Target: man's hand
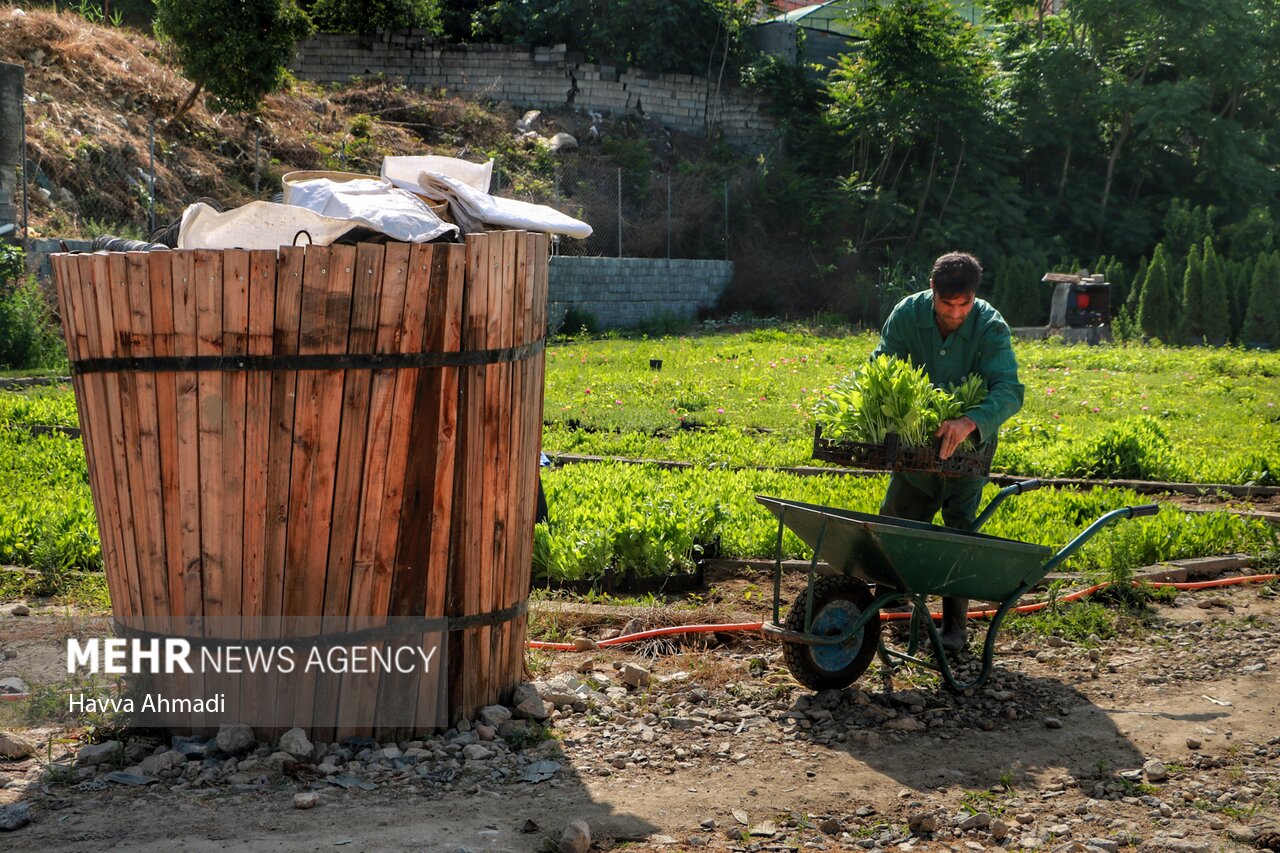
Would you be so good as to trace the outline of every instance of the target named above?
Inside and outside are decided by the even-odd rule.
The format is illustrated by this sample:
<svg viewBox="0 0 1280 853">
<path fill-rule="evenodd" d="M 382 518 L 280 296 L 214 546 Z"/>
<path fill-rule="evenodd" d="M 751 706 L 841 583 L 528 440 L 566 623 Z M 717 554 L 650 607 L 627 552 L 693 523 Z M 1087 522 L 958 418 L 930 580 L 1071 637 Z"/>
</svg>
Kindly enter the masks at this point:
<svg viewBox="0 0 1280 853">
<path fill-rule="evenodd" d="M 943 422 L 933 435 L 941 438 L 942 442 L 939 455 L 942 460 L 949 459 L 961 442 L 965 440 L 969 435 L 977 430 L 977 425 L 973 420 L 966 416 Z"/>
</svg>

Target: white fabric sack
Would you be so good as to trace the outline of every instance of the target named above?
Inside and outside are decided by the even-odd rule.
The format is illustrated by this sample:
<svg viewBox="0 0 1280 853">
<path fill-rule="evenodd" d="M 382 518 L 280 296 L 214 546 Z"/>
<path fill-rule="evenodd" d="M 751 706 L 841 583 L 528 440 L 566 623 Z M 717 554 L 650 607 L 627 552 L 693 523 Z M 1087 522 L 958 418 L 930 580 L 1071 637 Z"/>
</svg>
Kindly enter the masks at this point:
<svg viewBox="0 0 1280 853">
<path fill-rule="evenodd" d="M 358 223 L 385 234 L 392 239 L 407 242 L 427 242 L 457 231 L 457 226 L 444 222 L 419 198 L 412 193 L 394 186 L 386 178 L 372 178 L 341 181 L 319 178 L 291 183 L 288 204 L 304 208 L 326 216 Z"/>
<path fill-rule="evenodd" d="M 481 164 L 456 158 L 434 155 L 415 155 L 411 156 L 386 156 L 382 162 L 381 175 L 399 188 L 414 192 L 421 192 L 417 177 L 425 170 L 446 175 L 468 185 L 481 192 L 488 193 L 491 185 L 493 166 L 493 159 Z"/>
<path fill-rule="evenodd" d="M 589 225 L 548 206 L 490 195 L 443 173 L 424 171 L 418 176 L 418 184 L 427 196 L 449 200 L 454 217 L 466 234 L 481 230 L 471 226 L 472 221 L 504 228 L 563 234 L 578 238 L 589 237 L 593 230 Z"/>
<path fill-rule="evenodd" d="M 219 212 L 203 202 L 190 205 L 184 211 L 179 231 L 178 249 L 218 249 L 275 250 L 282 246 L 294 245 L 298 233 L 305 230 L 315 245 L 328 245 L 356 227 L 356 223 L 325 216 L 300 207 L 263 201 L 256 201 L 232 210 Z M 305 246 L 308 242 L 305 235 L 296 244 Z"/>
</svg>

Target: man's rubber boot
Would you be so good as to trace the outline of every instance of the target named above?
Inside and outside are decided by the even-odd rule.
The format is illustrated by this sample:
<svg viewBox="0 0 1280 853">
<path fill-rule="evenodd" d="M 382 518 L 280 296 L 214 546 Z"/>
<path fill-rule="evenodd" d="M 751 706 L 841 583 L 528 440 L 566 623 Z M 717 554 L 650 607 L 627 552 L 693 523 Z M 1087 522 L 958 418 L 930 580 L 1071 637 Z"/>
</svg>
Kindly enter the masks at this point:
<svg viewBox="0 0 1280 853">
<path fill-rule="evenodd" d="M 965 648 L 967 644 L 967 637 L 966 624 L 969 599 L 945 597 L 941 600 L 943 604 L 943 616 L 941 626 L 941 644 L 944 649 L 951 652 L 959 651 Z"/>
</svg>

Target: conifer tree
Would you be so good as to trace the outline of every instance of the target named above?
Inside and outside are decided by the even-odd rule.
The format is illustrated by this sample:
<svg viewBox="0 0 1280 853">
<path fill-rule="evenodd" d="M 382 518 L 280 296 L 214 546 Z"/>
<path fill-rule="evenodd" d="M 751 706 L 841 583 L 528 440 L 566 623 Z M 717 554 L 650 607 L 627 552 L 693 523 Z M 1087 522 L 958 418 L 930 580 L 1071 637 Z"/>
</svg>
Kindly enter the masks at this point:
<svg viewBox="0 0 1280 853">
<path fill-rule="evenodd" d="M 1168 262 L 1163 244 L 1157 244 L 1142 289 L 1137 316 L 1138 326 L 1146 337 L 1169 340 L 1173 329 L 1174 296 L 1169 279 Z"/>
<path fill-rule="evenodd" d="M 1280 344 L 1280 251 L 1259 255 L 1255 266 L 1250 298 L 1241 335 L 1241 342 L 1247 346 L 1260 346 L 1275 347 Z"/>
<path fill-rule="evenodd" d="M 1200 321 L 1204 338 L 1211 344 L 1217 346 L 1225 345 L 1230 340 L 1230 316 L 1225 267 L 1221 257 L 1217 254 L 1211 237 L 1205 237 L 1201 265 L 1201 288 Z"/>
<path fill-rule="evenodd" d="M 1182 281 L 1180 305 L 1177 318 L 1177 341 L 1194 345 L 1200 343 L 1204 335 L 1202 310 L 1203 296 L 1203 265 L 1199 246 L 1193 243 L 1187 254 Z"/>
</svg>

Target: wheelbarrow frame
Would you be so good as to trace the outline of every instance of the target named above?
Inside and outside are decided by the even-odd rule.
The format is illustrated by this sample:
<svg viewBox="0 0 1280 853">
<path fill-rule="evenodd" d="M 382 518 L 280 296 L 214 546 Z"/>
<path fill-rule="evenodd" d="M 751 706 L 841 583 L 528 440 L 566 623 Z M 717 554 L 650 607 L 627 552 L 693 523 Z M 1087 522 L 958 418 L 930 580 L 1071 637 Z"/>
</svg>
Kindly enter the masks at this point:
<svg viewBox="0 0 1280 853">
<path fill-rule="evenodd" d="M 1121 519 L 1154 514 L 1160 509 L 1157 504 L 1122 507 L 1102 515 L 1058 551 L 1044 561 L 1036 571 L 1028 573 L 1010 594 L 999 599 L 986 631 L 980 672 L 972 681 L 958 682 L 927 606 L 927 597 L 944 592 L 934 586 L 927 589 L 884 589 L 877 583 L 875 596 L 844 631 L 836 635 L 813 634 L 815 582 L 819 576 L 818 563 L 829 525 L 832 521 L 849 522 L 851 514 L 872 523 L 878 523 L 923 536 L 932 531 L 954 534 L 963 532 L 884 516 L 867 515 L 758 495 L 756 500 L 777 514 L 779 525 L 773 582 L 774 588 L 772 620 L 763 624 L 763 633 L 783 642 L 813 646 L 842 647 L 852 642 L 872 620 L 878 620 L 882 608 L 905 602 L 911 606 L 910 628 L 906 652 L 887 648 L 882 636 L 877 643 L 877 654 L 889 673 L 900 663 L 909 663 L 936 670 L 950 689 L 958 692 L 983 686 L 993 669 L 996 636 L 1005 617 L 1026 593 L 1069 558 L 1102 529 Z M 823 517 L 808 570 L 804 625 L 803 631 L 787 629 L 781 619 L 781 583 L 783 564 L 783 546 L 788 510 L 812 516 L 816 512 Z M 1008 497 L 1041 488 L 1040 480 L 1029 480 L 1004 487 L 983 509 L 968 532 L 976 533 Z M 917 656 L 922 628 L 934 653 L 933 661 Z M 1006 546 L 1039 547 L 986 535 L 972 544 L 1002 543 Z M 851 570 L 834 567 L 836 574 L 854 577 L 864 582 L 876 580 L 859 574 L 856 564 Z"/>
</svg>

